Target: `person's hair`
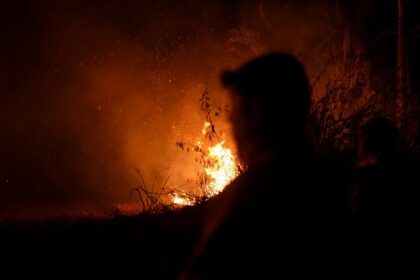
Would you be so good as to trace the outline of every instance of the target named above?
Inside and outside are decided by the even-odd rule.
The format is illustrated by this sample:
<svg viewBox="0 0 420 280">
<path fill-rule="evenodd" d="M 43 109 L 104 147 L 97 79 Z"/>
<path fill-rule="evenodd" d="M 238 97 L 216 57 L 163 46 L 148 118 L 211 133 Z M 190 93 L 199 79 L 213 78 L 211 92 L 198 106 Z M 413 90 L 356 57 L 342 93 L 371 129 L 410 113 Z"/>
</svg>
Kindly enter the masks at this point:
<svg viewBox="0 0 420 280">
<path fill-rule="evenodd" d="M 222 75 L 222 82 L 226 87 L 231 88 L 248 102 L 258 103 L 262 109 L 263 116 L 258 133 L 268 136 L 267 138 L 275 140 L 279 137 L 293 137 L 298 133 L 303 132 L 311 100 L 309 83 L 303 66 L 294 56 L 283 53 L 271 53 L 252 60 L 242 66 L 238 69 L 233 71 L 225 71 Z"/>
</svg>

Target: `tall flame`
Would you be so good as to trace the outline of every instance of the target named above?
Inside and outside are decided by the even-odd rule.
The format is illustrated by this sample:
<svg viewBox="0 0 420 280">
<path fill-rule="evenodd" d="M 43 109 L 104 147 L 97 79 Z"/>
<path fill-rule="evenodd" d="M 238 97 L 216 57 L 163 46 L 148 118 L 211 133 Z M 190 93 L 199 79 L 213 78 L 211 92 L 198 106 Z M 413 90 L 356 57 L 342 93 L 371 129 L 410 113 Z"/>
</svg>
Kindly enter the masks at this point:
<svg viewBox="0 0 420 280">
<path fill-rule="evenodd" d="M 208 183 L 206 187 L 209 196 L 213 196 L 219 193 L 232 181 L 239 175 L 239 169 L 231 149 L 224 146 L 225 142 L 223 141 L 207 148 L 207 157 L 210 163 L 204 170 L 209 179 Z M 176 205 L 191 205 L 194 203 L 188 198 L 175 193 L 173 196 L 173 203 Z M 202 135 L 206 135 L 212 126 L 210 122 L 205 122 L 202 129 Z M 201 148 L 201 141 L 197 141 L 197 145 Z"/>
<path fill-rule="evenodd" d="M 233 155 L 231 150 L 223 146 L 225 142 L 221 142 L 208 148 L 208 156 L 213 162 L 210 167 L 205 168 L 205 172 L 210 178 L 210 182 L 208 186 L 211 195 L 214 195 L 220 193 L 238 174 L 237 166 Z"/>
</svg>

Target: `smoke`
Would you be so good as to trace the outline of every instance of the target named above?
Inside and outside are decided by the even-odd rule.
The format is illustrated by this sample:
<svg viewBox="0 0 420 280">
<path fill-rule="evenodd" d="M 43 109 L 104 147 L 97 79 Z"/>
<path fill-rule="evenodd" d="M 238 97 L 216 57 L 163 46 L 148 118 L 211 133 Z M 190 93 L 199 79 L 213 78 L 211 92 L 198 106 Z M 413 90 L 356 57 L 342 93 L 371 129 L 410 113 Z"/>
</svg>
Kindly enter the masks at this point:
<svg viewBox="0 0 420 280">
<path fill-rule="evenodd" d="M 183 1 L 153 1 L 31 1 L 5 4 L 2 14 L 1 32 L 6 37 L 0 49 L 1 60 L 0 111 L 2 134 L 0 141 L 1 160 L 0 167 L 0 217 L 53 216 L 91 211 L 104 212 L 115 204 L 127 201 L 131 188 L 138 183 L 134 168 L 139 168 L 150 182 L 158 172 L 168 168 L 175 184 L 194 176 L 194 158 L 174 147 L 177 140 L 194 141 L 199 137 L 204 119 L 199 109 L 198 101 L 206 81 L 216 104 L 226 105 L 227 99 L 218 83 L 218 75 L 223 68 L 232 67 L 259 53 L 272 50 L 301 52 L 332 32 L 327 11 L 318 1 L 275 1 L 208 1 L 189 0 Z M 225 126 L 225 120 L 220 120 L 220 126 Z M 228 145 L 233 146 L 227 134 Z"/>
</svg>

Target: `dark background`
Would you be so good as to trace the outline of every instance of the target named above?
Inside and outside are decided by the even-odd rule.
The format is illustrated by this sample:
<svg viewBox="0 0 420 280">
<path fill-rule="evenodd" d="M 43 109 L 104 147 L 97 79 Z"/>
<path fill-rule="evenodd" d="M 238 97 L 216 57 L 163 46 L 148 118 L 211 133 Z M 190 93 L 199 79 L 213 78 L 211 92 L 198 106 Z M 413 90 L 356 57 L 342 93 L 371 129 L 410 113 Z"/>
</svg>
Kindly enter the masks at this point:
<svg viewBox="0 0 420 280">
<path fill-rule="evenodd" d="M 204 81 L 210 81 L 210 89 L 216 100 L 224 100 L 217 82 L 218 73 L 224 68 L 234 66 L 261 51 L 278 50 L 299 54 L 338 30 L 350 29 L 351 50 L 360 49 L 369 67 L 369 87 L 378 94 L 389 97 L 383 105 L 388 115 L 392 115 L 395 84 L 397 0 L 342 1 L 202 1 L 196 0 L 174 1 L 108 1 L 8 1 L 2 4 L 0 15 L 0 128 L 0 217 L 7 219 L 30 217 L 58 216 L 63 214 L 102 213 L 128 200 L 129 191 L 136 183 L 133 167 L 141 167 L 146 176 L 168 166 L 183 181 L 193 169 L 191 159 L 175 150 L 175 140 L 192 138 L 199 134 L 202 120 L 197 103 Z M 420 57 L 419 51 L 420 32 L 415 32 L 420 24 L 419 14 L 420 2 L 413 0 L 407 2 L 406 20 L 410 85 L 410 92 L 415 96 L 419 93 Z M 314 60 L 304 61 L 312 80 L 324 57 L 320 51 Z M 324 95 L 321 88 L 314 92 L 315 98 Z"/>
</svg>

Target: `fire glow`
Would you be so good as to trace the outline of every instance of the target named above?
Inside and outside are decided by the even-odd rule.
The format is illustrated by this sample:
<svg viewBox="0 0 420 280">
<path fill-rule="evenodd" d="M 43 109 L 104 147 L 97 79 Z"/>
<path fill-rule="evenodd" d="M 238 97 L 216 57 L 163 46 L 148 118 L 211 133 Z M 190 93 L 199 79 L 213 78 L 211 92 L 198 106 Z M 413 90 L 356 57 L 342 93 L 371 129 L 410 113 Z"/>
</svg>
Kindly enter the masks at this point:
<svg viewBox="0 0 420 280">
<path fill-rule="evenodd" d="M 205 169 L 206 174 L 212 179 L 208 187 L 211 195 L 215 195 L 221 192 L 238 174 L 237 166 L 233 155 L 231 150 L 223 146 L 224 142 L 217 143 L 218 144 L 208 148 L 208 155 L 210 159 L 214 161 L 213 165 Z"/>
<path fill-rule="evenodd" d="M 240 172 L 239 170 L 239 166 L 231 150 L 225 146 L 225 141 L 220 141 L 216 144 L 208 147 L 206 155 L 209 165 L 204 168 L 205 175 L 208 177 L 208 182 L 205 188 L 207 191 L 207 196 L 210 197 L 216 195 L 224 190 L 224 188 L 238 176 Z M 178 205 L 191 205 L 195 202 L 189 198 L 174 192 L 173 197 L 173 204 Z M 205 122 L 202 129 L 202 135 L 204 136 L 212 126 L 209 122 Z M 201 141 L 197 141 L 197 145 L 201 147 Z"/>
<path fill-rule="evenodd" d="M 173 204 L 182 206 L 193 205 L 194 203 L 195 202 L 187 197 L 183 196 L 177 193 L 173 193 L 172 196 L 173 200 Z"/>
</svg>

